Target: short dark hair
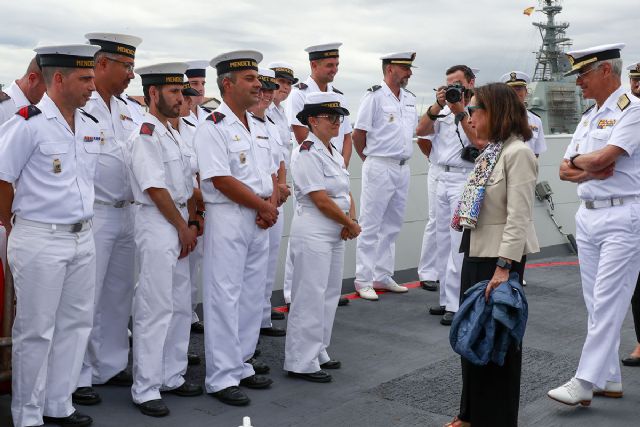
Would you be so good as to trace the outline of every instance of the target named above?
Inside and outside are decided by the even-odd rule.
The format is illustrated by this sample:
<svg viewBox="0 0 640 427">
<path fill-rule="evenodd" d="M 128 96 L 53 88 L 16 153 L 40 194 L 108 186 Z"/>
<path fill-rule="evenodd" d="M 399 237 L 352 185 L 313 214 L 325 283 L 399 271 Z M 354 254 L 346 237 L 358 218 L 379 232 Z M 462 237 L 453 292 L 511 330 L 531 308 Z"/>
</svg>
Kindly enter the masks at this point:
<svg viewBox="0 0 640 427">
<path fill-rule="evenodd" d="M 41 69 L 44 82 L 47 87 L 51 86 L 53 78 L 56 72 L 60 72 L 63 76 L 67 76 L 78 68 L 64 67 L 45 67 Z"/>
<path fill-rule="evenodd" d="M 487 114 L 489 125 L 488 140 L 492 142 L 503 142 L 514 135 L 519 136 L 525 141 L 532 139 L 532 132 L 529 126 L 528 121 L 527 111 L 524 105 L 519 99 L 515 91 L 509 86 L 503 83 L 491 83 L 486 85 L 476 88 L 474 94 L 477 106 L 485 110 Z"/>
<path fill-rule="evenodd" d="M 455 65 L 447 69 L 445 75 L 449 75 L 454 73 L 458 71 L 462 71 L 467 81 L 471 81 L 471 80 L 475 79 L 475 75 L 471 68 L 465 65 Z"/>
<path fill-rule="evenodd" d="M 150 104 L 150 100 L 149 89 L 151 85 L 144 85 L 143 88 L 143 95 L 145 103 L 148 107 Z"/>
</svg>

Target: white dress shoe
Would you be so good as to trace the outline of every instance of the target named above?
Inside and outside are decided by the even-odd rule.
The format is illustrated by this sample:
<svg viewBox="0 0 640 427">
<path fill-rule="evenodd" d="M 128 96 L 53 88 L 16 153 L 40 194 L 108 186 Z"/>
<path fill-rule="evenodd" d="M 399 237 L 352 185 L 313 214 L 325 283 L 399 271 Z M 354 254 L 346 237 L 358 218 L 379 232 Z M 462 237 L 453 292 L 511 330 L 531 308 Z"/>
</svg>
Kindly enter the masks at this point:
<svg viewBox="0 0 640 427">
<path fill-rule="evenodd" d="M 404 286 L 398 285 L 392 278 L 388 278 L 386 283 L 375 281 L 374 284 L 374 288 L 377 289 L 385 290 L 396 293 L 403 293 L 408 292 L 408 288 Z"/>
<path fill-rule="evenodd" d="M 614 398 L 619 398 L 623 397 L 622 383 L 620 382 L 607 381 L 604 389 L 601 389 L 595 386 L 594 385 L 593 392 L 593 396 L 600 396 Z"/>
<path fill-rule="evenodd" d="M 548 397 L 559 402 L 567 405 L 574 406 L 579 404 L 583 406 L 589 406 L 593 396 L 593 390 L 583 387 L 578 379 L 574 377 L 569 381 L 563 385 L 548 392 Z"/>
<path fill-rule="evenodd" d="M 372 287 L 367 287 L 357 290 L 358 293 L 362 299 L 364 299 L 372 301 L 377 301 L 379 298 L 375 291 Z"/>
</svg>

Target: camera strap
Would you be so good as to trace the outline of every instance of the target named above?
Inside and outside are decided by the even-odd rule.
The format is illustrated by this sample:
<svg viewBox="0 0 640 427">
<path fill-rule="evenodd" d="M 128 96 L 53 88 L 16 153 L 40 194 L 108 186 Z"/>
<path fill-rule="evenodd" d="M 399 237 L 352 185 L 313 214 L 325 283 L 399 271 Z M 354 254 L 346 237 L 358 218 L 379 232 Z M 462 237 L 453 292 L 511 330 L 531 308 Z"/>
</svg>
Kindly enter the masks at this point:
<svg viewBox="0 0 640 427">
<path fill-rule="evenodd" d="M 459 130 L 459 122 L 456 118 L 455 123 L 455 127 L 456 133 L 459 139 L 459 143 L 460 142 L 463 149 L 465 148 L 464 142 L 462 140 Z"/>
</svg>

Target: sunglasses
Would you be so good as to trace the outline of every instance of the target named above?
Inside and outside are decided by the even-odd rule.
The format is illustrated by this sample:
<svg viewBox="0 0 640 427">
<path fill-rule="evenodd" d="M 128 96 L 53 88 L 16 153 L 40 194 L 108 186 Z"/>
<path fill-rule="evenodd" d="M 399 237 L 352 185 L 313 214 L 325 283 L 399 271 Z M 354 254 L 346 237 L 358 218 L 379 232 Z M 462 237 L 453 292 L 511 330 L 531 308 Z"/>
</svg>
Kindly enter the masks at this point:
<svg viewBox="0 0 640 427">
<path fill-rule="evenodd" d="M 477 106 L 467 106 L 466 109 L 469 116 L 471 118 L 475 110 L 484 110 L 484 107 L 479 106 L 475 105 Z"/>
<path fill-rule="evenodd" d="M 115 62 L 122 64 L 129 73 L 133 73 L 135 65 L 134 63 L 127 62 L 108 57 L 105 58 L 110 61 Z"/>
<path fill-rule="evenodd" d="M 588 69 L 589 70 L 579 72 L 577 76 L 577 78 L 584 78 L 587 74 L 600 68 L 599 66 L 594 66 Z"/>
<path fill-rule="evenodd" d="M 344 115 L 334 114 L 331 114 L 327 115 L 319 115 L 315 117 L 318 117 L 325 118 L 332 124 L 343 123 L 344 119 Z"/>
</svg>

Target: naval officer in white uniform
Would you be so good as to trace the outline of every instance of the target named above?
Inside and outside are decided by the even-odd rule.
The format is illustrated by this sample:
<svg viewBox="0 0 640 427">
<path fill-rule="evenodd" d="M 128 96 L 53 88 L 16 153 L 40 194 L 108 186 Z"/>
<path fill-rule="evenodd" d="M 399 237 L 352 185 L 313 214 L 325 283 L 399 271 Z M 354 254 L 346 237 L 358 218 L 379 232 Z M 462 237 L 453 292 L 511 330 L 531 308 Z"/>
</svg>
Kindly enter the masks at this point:
<svg viewBox="0 0 640 427">
<path fill-rule="evenodd" d="M 340 103 L 340 97 L 330 92 L 316 92 L 308 95 L 304 107 L 297 115 L 297 119 L 311 130 L 304 142 L 293 151 L 291 165 L 294 187 L 297 203 L 292 224 L 290 249 L 293 267 L 292 298 L 285 349 L 284 368 L 291 376 L 314 382 L 329 382 L 333 378 L 323 369 L 339 369 L 340 361 L 330 359 L 328 352 L 335 313 L 341 289 L 343 271 L 345 240 L 357 237 L 361 230 L 355 217 L 355 208 L 349 187 L 349 175 L 340 152 L 330 142 L 339 132 L 341 122 L 349 112 Z"/>
<path fill-rule="evenodd" d="M 204 121 L 212 112 L 212 110 L 201 105 L 204 101 L 206 88 L 206 70 L 209 65 L 209 61 L 205 60 L 194 60 L 192 61 L 187 61 L 188 67 L 186 73 L 190 87 L 198 92 L 198 96 L 194 96 L 193 99 L 194 103 L 191 108 L 191 121 L 198 123 Z"/>
<path fill-rule="evenodd" d="M 74 404 L 94 404 L 100 401 L 98 393 L 92 388 L 92 384 L 106 384 L 128 386 L 132 384 L 131 375 L 126 371 L 129 352 L 128 325 L 133 300 L 135 256 L 133 195 L 125 161 L 126 142 L 136 126 L 132 118 L 127 105 L 120 97 L 134 77 L 133 69 L 136 49 L 143 39 L 135 36 L 110 33 L 90 33 L 85 36 L 90 43 L 102 47 L 96 56 L 95 81 L 96 88 L 84 109 L 99 120 L 101 147 L 96 174 L 93 230 L 96 249 L 96 282 L 93 325 L 77 389 L 73 394 Z"/>
<path fill-rule="evenodd" d="M 12 82 L 4 91 L 0 91 L 0 125 L 10 119 L 15 113 L 19 109 L 25 106 L 38 103 L 41 99 L 46 89 L 41 70 L 36 56 L 30 62 L 24 75 L 19 79 Z"/>
<path fill-rule="evenodd" d="M 262 53 L 249 50 L 224 53 L 212 59 L 211 64 L 217 71 L 217 81 L 223 100 L 222 104 L 197 128 L 194 143 L 197 155 L 203 195 L 207 210 L 205 221 L 203 277 L 203 308 L 205 324 L 214 326 L 205 328 L 206 390 L 221 401 L 231 405 L 247 405 L 250 398 L 238 386 L 260 389 L 271 386 L 272 379 L 257 375 L 248 361 L 255 351 L 261 322 L 267 270 L 269 235 L 267 229 L 275 224 L 278 218 L 277 203 L 276 168 L 273 162 L 269 140 L 257 138 L 258 121 L 246 110 L 258 102 L 261 83 L 258 77 L 258 64 L 262 59 Z"/>
<path fill-rule="evenodd" d="M 192 195 L 194 186 L 190 160 L 190 152 L 179 134 L 170 125 L 167 119 L 178 117 L 183 99 L 182 95 L 184 75 L 187 65 L 183 63 L 165 63 L 135 69 L 141 77 L 145 99 L 150 108 L 142 123 L 127 140 L 130 153 L 130 176 L 135 202 L 140 205 L 135 215 L 135 238 L 140 266 L 139 282 L 135 290 L 133 309 L 133 383 L 131 390 L 133 401 L 143 414 L 156 417 L 169 415 L 169 410 L 161 397 L 161 392 L 168 392 L 181 396 L 195 396 L 203 393 L 200 386 L 185 381 L 191 312 L 191 306 L 188 255 L 196 246 L 197 222 L 193 219 L 195 208 Z"/>
<path fill-rule="evenodd" d="M 16 296 L 16 315 L 12 333 L 12 414 L 15 427 L 43 425 L 43 421 L 78 426 L 89 426 L 93 420 L 73 409 L 71 396 L 76 387 L 93 320 L 95 272 L 95 248 L 91 222 L 94 212 L 94 175 L 101 147 L 101 137 L 97 119 L 79 108 L 85 105 L 94 90 L 94 55 L 100 47 L 92 45 L 43 46 L 36 49 L 48 91 L 38 104 L 24 107 L 0 128 L 0 221 L 6 225 L 9 233 L 8 261 L 13 273 Z M 10 226 L 12 214 L 14 226 Z"/>
<path fill-rule="evenodd" d="M 640 103 L 632 102 L 621 84 L 622 61 L 619 54 L 625 44 L 609 44 L 566 53 L 573 68 L 566 74 L 577 74 L 576 84 L 581 87 L 585 98 L 595 100 L 596 104 L 584 113 L 565 154 L 565 158 L 560 168 L 560 179 L 578 183 L 577 189 L 581 204 L 576 215 L 576 230 L 583 294 L 588 314 L 587 334 L 576 373 L 567 383 L 547 393 L 550 398 L 568 405 L 590 405 L 594 393 L 617 398 L 623 396 L 619 356 L 620 332 L 640 270 L 640 223 L 636 220 L 640 214 Z"/>
<path fill-rule="evenodd" d="M 400 52 L 381 56 L 383 67 L 383 79 L 380 85 L 372 86 L 365 95 L 360 106 L 353 136 L 353 140 L 357 151 L 364 163 L 362 169 L 362 187 L 360 213 L 361 234 L 357 242 L 355 284 L 356 291 L 364 300 L 379 300 L 374 288 L 399 293 L 408 292 L 407 288 L 396 283 L 392 277 L 395 270 L 395 242 L 403 223 L 409 187 L 410 173 L 408 162 L 413 152 L 413 136 L 417 121 L 415 95 L 406 89 L 412 73 L 412 64 L 415 59 L 415 52 Z"/>
</svg>

